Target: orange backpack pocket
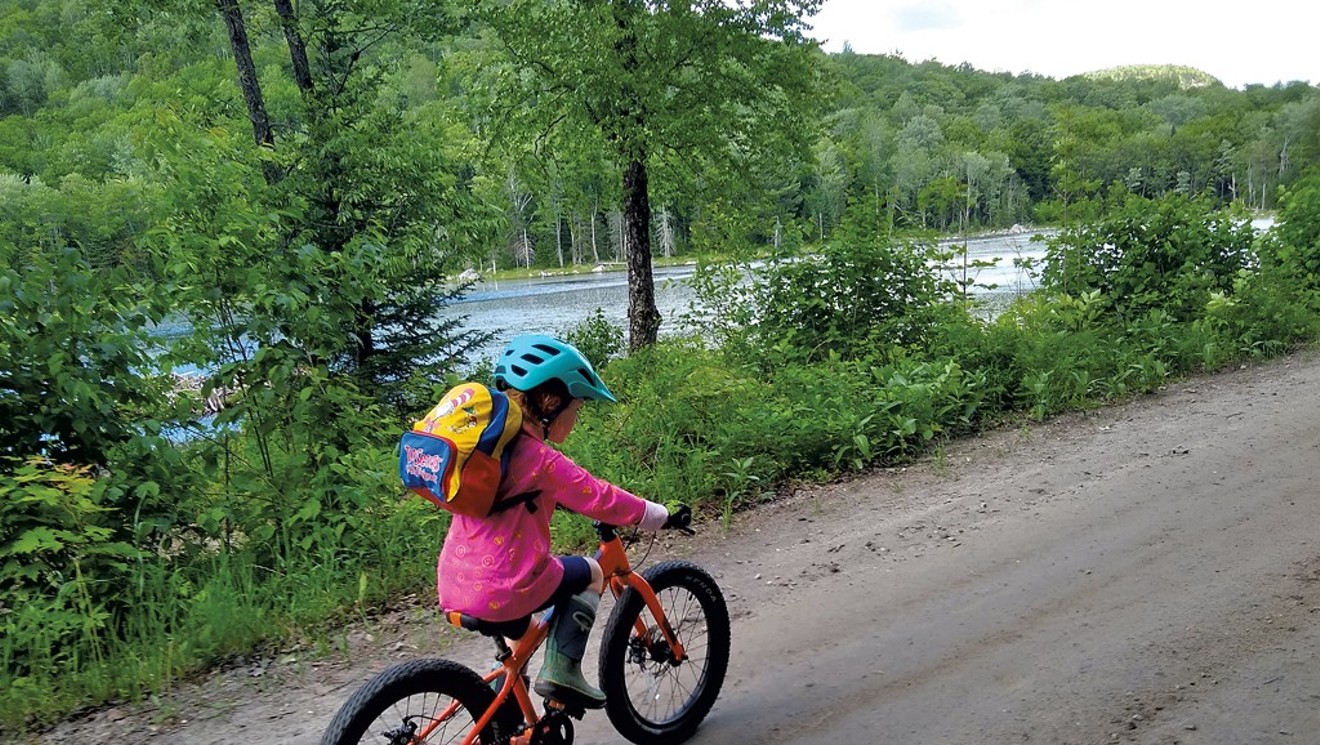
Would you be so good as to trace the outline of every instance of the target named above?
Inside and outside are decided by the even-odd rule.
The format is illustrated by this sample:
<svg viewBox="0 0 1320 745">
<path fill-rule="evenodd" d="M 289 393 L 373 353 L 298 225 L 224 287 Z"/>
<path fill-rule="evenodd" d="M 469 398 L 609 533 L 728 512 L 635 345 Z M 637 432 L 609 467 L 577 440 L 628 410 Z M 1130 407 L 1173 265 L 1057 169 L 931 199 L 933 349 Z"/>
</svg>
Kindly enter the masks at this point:
<svg viewBox="0 0 1320 745">
<path fill-rule="evenodd" d="M 405 488 L 454 513 L 474 517 L 484 517 L 491 514 L 509 451 L 508 446 L 521 428 L 522 414 L 518 406 L 504 394 L 477 383 L 467 383 L 451 389 L 427 416 L 415 423 L 413 429 L 402 436 L 400 444 L 400 476 Z"/>
</svg>

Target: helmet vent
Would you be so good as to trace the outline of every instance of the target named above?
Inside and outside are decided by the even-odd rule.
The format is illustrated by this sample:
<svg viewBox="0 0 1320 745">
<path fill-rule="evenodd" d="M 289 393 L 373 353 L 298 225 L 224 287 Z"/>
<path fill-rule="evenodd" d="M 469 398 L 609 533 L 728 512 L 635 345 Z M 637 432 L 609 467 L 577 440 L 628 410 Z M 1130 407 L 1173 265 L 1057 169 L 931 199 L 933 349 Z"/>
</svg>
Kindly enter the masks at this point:
<svg viewBox="0 0 1320 745">
<path fill-rule="evenodd" d="M 572 398 L 616 401 L 614 397 L 605 386 L 587 359 L 571 344 L 540 334 L 526 334 L 511 340 L 494 372 L 496 385 L 529 392 L 544 383 L 554 380 L 563 384 Z"/>
</svg>

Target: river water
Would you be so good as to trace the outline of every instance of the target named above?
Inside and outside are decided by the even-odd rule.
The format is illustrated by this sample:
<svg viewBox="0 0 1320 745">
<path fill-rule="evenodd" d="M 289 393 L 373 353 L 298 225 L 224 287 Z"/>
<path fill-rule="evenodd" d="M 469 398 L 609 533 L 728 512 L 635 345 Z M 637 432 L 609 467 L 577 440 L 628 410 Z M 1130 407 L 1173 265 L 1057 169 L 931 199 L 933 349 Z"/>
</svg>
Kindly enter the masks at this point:
<svg viewBox="0 0 1320 745">
<path fill-rule="evenodd" d="M 469 353 L 468 362 L 474 365 L 494 358 L 510 337 L 523 333 L 546 333 L 559 336 L 600 310 L 606 320 L 617 326 L 627 329 L 627 279 L 624 271 L 587 271 L 576 274 L 501 281 L 483 279 L 463 298 L 438 311 L 446 318 L 461 317 L 464 328 L 492 334 L 492 342 Z M 1040 261 L 1045 255 L 1044 239 L 1054 231 L 1025 231 L 942 242 L 942 246 L 966 246 L 965 258 L 960 251 L 953 265 L 942 268 L 948 278 L 969 283 L 968 292 L 973 296 L 982 315 L 992 316 L 1014 297 L 1036 288 Z M 656 301 L 661 317 L 661 336 L 691 332 L 681 321 L 700 300 L 689 281 L 697 269 L 695 264 L 654 269 Z M 1252 221 L 1257 230 L 1265 230 L 1274 223 L 1270 217 Z M 1022 261 L 1038 263 L 1035 268 L 1021 265 Z"/>
<path fill-rule="evenodd" d="M 493 342 L 470 355 L 471 362 L 495 357 L 509 337 L 522 333 L 563 334 L 600 309 L 605 319 L 622 328 L 627 329 L 627 279 L 624 271 L 604 271 L 513 280 L 479 282 L 463 299 L 448 306 L 441 312 L 448 318 L 462 317 L 465 328 L 493 334 Z M 1010 299 L 1035 287 L 1036 274 L 1015 264 L 1015 259 L 1040 259 L 1044 254 L 1044 243 L 1031 241 L 1033 236 L 1047 233 L 1024 232 L 967 239 L 965 274 L 961 254 L 954 265 L 943 269 L 949 278 L 974 283 L 968 290 L 989 309 L 1001 307 Z M 654 271 L 657 307 L 661 315 L 660 335 L 691 332 L 681 320 L 699 300 L 689 280 L 697 270 L 695 264 L 660 268 Z M 973 263 L 990 263 L 988 267 L 970 268 Z"/>
</svg>

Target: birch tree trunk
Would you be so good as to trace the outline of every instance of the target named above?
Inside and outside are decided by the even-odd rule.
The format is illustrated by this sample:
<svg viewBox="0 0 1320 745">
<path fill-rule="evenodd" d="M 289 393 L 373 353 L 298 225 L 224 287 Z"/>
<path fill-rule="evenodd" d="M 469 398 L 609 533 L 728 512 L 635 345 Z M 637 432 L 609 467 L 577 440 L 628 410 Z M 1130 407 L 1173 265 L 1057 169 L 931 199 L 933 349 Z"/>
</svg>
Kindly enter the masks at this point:
<svg viewBox="0 0 1320 745">
<path fill-rule="evenodd" d="M 569 244 L 570 262 L 575 265 L 579 265 L 583 264 L 580 243 L 580 219 L 577 213 L 573 211 L 569 218 L 569 235 L 570 239 Z"/>
<path fill-rule="evenodd" d="M 622 261 L 626 255 L 627 248 L 626 246 L 627 240 L 624 225 L 623 213 L 615 211 L 610 213 L 609 218 L 609 230 L 614 261 Z"/>
<path fill-rule="evenodd" d="M 658 235 L 660 243 L 660 250 L 663 257 L 668 258 L 674 254 L 675 248 L 674 234 L 671 215 L 668 211 L 667 206 L 661 208 L 658 220 Z"/>
<path fill-rule="evenodd" d="M 597 199 L 593 204 L 590 217 L 591 237 L 591 247 L 593 259 L 598 266 L 601 262 L 597 238 L 597 219 L 599 215 L 599 203 Z"/>
<path fill-rule="evenodd" d="M 519 247 L 525 263 L 524 264 L 525 268 L 530 269 L 532 264 L 533 250 L 527 229 L 524 227 L 521 232 L 521 237 Z"/>
<path fill-rule="evenodd" d="M 561 215 L 557 207 L 554 220 L 555 227 L 556 253 L 558 264 L 561 269 L 565 267 L 565 258 L 562 239 L 562 224 Z"/>
</svg>

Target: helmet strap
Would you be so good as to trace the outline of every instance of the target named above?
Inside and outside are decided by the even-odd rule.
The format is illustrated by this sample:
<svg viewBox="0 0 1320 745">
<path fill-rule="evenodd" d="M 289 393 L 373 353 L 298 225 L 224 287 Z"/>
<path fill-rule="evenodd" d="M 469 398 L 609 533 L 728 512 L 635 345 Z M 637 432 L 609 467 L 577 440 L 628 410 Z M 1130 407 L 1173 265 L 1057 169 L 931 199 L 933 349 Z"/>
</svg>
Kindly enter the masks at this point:
<svg viewBox="0 0 1320 745">
<path fill-rule="evenodd" d="M 570 397 L 565 399 L 551 412 L 541 414 L 538 418 L 542 425 L 547 428 L 571 405 L 574 399 Z"/>
<path fill-rule="evenodd" d="M 544 410 L 542 406 L 545 394 L 539 387 L 530 391 L 520 391 L 524 405 L 524 412 L 542 427 L 543 438 L 548 437 L 548 430 L 552 423 L 573 403 L 574 399 L 567 391 L 564 385 L 562 392 L 558 391 L 550 392 L 550 396 L 559 402 L 550 410 Z"/>
</svg>

